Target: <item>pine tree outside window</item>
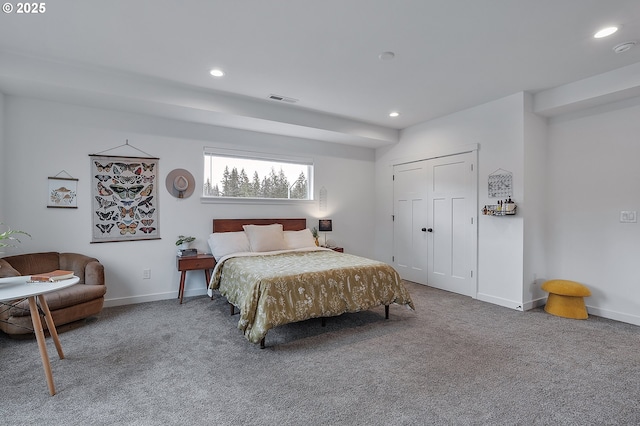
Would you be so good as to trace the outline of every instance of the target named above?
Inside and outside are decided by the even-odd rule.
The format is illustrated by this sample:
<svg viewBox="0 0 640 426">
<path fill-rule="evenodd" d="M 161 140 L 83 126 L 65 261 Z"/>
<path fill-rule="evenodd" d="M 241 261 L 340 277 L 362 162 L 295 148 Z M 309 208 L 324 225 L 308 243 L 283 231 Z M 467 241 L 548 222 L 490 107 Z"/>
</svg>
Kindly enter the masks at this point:
<svg viewBox="0 0 640 426">
<path fill-rule="evenodd" d="M 313 200 L 313 160 L 281 156 L 275 156 L 259 153 L 205 148 L 204 155 L 204 172 L 203 197 L 215 199 L 268 199 L 291 200 Z"/>
</svg>

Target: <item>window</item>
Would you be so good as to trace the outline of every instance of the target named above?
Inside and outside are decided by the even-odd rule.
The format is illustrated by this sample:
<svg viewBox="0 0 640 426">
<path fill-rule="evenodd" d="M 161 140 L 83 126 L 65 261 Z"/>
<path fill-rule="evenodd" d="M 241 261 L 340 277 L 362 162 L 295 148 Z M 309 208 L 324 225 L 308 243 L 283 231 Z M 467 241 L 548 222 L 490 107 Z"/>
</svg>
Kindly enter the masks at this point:
<svg viewBox="0 0 640 426">
<path fill-rule="evenodd" d="M 241 151 L 235 151 L 205 148 L 204 155 L 204 174 L 203 197 L 231 199 L 280 199 L 313 200 L 313 164 L 311 160 Z"/>
</svg>

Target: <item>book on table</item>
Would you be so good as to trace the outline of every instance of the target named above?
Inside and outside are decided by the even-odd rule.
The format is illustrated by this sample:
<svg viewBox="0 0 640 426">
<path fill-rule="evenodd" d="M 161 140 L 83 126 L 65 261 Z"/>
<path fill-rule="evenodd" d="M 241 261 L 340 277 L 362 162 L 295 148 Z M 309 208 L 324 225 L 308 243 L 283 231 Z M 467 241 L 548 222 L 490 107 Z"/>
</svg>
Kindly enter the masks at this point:
<svg viewBox="0 0 640 426">
<path fill-rule="evenodd" d="M 54 282 L 68 279 L 74 277 L 74 272 L 66 270 L 55 270 L 50 272 L 40 274 L 32 275 L 31 277 L 31 281 L 48 282 Z"/>
<path fill-rule="evenodd" d="M 192 248 L 188 249 L 179 249 L 177 253 L 178 256 L 181 257 L 197 256 L 198 253 L 197 250 L 198 249 Z"/>
</svg>

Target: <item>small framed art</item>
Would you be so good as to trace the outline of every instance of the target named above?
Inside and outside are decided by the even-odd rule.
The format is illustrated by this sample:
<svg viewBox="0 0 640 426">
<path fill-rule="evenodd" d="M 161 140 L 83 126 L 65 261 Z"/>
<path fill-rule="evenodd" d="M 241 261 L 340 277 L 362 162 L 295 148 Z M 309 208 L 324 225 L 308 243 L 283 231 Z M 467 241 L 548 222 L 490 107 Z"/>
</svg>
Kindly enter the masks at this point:
<svg viewBox="0 0 640 426">
<path fill-rule="evenodd" d="M 74 178 L 54 177 L 48 177 L 48 199 L 47 208 L 77 208 L 77 187 L 78 179 Z"/>
</svg>

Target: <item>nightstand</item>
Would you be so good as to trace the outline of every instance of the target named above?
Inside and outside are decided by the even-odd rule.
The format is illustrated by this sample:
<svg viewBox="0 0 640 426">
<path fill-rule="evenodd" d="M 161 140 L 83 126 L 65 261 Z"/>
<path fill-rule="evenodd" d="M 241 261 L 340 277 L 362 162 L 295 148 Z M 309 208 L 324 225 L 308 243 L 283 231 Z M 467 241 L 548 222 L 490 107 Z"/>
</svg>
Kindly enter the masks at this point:
<svg viewBox="0 0 640 426">
<path fill-rule="evenodd" d="M 181 275 L 178 298 L 180 299 L 180 304 L 182 304 L 186 274 L 187 271 L 194 270 L 203 270 L 205 275 L 206 284 L 206 288 L 208 288 L 211 277 L 211 270 L 215 267 L 216 263 L 215 258 L 209 254 L 199 254 L 195 256 L 189 256 L 183 257 L 177 256 L 177 267 L 178 271 L 181 271 Z"/>
<path fill-rule="evenodd" d="M 329 248 L 334 251 L 338 252 L 343 253 L 344 251 L 343 247 L 326 247 Z"/>
</svg>

